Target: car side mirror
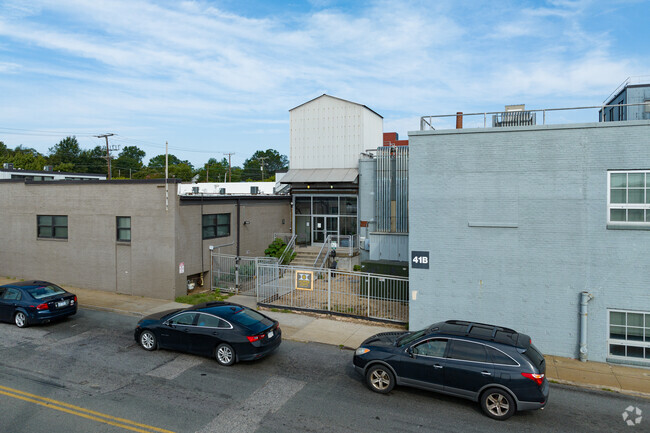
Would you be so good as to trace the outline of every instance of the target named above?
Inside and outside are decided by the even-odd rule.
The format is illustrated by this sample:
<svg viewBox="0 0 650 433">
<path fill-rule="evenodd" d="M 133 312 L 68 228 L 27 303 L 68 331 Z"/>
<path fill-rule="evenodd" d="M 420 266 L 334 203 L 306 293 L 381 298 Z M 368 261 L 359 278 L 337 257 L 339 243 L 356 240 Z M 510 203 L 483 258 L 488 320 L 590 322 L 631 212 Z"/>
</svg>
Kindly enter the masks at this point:
<svg viewBox="0 0 650 433">
<path fill-rule="evenodd" d="M 409 347 L 407 350 L 408 355 L 412 358 L 414 357 L 413 351 L 412 347 Z"/>
</svg>

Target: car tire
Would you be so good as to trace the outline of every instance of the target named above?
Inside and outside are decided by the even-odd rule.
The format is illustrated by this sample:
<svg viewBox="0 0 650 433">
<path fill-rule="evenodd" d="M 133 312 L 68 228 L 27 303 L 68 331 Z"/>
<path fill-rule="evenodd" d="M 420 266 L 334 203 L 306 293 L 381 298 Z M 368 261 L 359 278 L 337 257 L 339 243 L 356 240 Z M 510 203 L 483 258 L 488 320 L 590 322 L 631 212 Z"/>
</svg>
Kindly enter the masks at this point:
<svg viewBox="0 0 650 433">
<path fill-rule="evenodd" d="M 223 343 L 219 344 L 215 350 L 215 357 L 217 361 L 220 365 L 226 366 L 230 366 L 234 364 L 236 359 L 234 350 L 229 344 Z"/>
<path fill-rule="evenodd" d="M 22 328 L 26 327 L 28 325 L 27 318 L 26 314 L 25 313 L 21 311 L 17 311 L 14 316 L 14 322 L 17 327 Z"/>
<path fill-rule="evenodd" d="M 157 349 L 157 339 L 155 335 L 152 331 L 148 330 L 144 330 L 139 337 L 139 342 L 142 348 L 148 351 L 152 351 Z"/>
<path fill-rule="evenodd" d="M 395 377 L 389 368 L 383 365 L 375 365 L 368 369 L 366 376 L 366 383 L 371 390 L 378 393 L 387 394 L 394 388 L 395 382 Z"/>
<path fill-rule="evenodd" d="M 480 399 L 481 406 L 486 415 L 494 419 L 502 421 L 511 417 L 516 411 L 516 404 L 509 392 L 499 388 L 489 388 L 481 396 L 481 401 Z"/>
</svg>

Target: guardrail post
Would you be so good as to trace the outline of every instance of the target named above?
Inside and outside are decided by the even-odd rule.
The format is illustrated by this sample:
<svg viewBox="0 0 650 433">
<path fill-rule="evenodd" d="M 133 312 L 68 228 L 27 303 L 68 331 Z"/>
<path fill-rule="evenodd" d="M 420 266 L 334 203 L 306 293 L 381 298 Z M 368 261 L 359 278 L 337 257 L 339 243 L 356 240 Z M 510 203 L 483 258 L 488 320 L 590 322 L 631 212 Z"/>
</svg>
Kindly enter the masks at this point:
<svg viewBox="0 0 650 433">
<path fill-rule="evenodd" d="M 331 269 L 328 268 L 328 298 L 327 303 L 328 307 L 328 311 L 331 311 L 331 283 L 332 273 Z"/>
<path fill-rule="evenodd" d="M 370 281 L 371 277 L 368 273 L 367 275 L 367 317 L 370 317 Z"/>
</svg>

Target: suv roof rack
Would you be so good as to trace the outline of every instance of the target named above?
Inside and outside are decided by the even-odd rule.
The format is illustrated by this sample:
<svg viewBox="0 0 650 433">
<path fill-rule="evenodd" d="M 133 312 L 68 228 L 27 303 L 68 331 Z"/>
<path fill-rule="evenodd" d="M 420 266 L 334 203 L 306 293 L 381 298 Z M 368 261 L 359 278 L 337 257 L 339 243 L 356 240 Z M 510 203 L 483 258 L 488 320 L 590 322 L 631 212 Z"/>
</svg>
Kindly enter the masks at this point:
<svg viewBox="0 0 650 433">
<path fill-rule="evenodd" d="M 488 324 L 465 321 L 457 320 L 449 320 L 440 325 L 440 332 L 453 335 L 464 336 L 488 341 L 492 341 L 519 347 L 526 348 L 530 343 L 530 337 L 524 334 L 521 334 L 512 329 Z"/>
</svg>

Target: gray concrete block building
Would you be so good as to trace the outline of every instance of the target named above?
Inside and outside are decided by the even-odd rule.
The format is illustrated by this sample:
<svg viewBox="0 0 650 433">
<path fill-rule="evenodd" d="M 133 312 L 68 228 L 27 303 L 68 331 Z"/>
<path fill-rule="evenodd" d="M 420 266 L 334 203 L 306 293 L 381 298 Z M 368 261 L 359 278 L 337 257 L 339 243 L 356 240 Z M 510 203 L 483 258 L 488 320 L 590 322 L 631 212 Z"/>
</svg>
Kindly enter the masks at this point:
<svg viewBox="0 0 650 433">
<path fill-rule="evenodd" d="M 409 250 L 429 252 L 428 269 L 410 269 L 410 328 L 415 329 L 439 320 L 462 319 L 508 326 L 533 336 L 534 343 L 545 353 L 578 358 L 580 331 L 580 301 L 583 290 L 594 296 L 588 304 L 586 340 L 589 360 L 650 365 L 650 166 L 650 120 L 497 128 L 421 131 L 410 133 L 409 188 Z"/>
<path fill-rule="evenodd" d="M 177 193 L 179 183 L 172 179 L 167 185 L 164 180 L 102 181 L 63 181 L 54 182 L 15 179 L 0 181 L 0 275 L 28 279 L 43 279 L 63 284 L 134 295 L 169 299 L 186 294 L 189 281 L 196 281 L 210 270 L 210 246 L 229 244 L 220 251 L 231 254 L 261 256 L 272 239 L 270 233 L 288 231 L 291 214 L 290 197 L 251 195 L 245 196 L 184 196 Z"/>
</svg>

